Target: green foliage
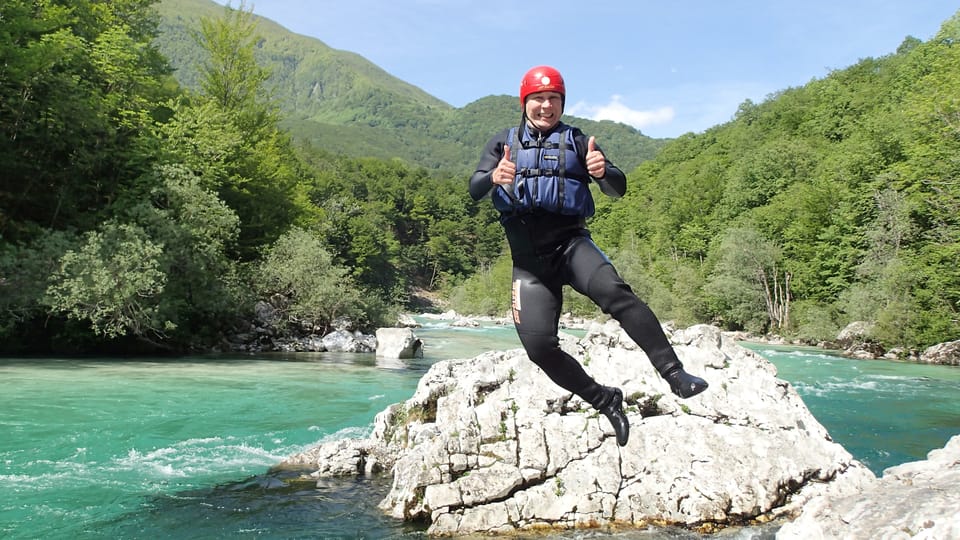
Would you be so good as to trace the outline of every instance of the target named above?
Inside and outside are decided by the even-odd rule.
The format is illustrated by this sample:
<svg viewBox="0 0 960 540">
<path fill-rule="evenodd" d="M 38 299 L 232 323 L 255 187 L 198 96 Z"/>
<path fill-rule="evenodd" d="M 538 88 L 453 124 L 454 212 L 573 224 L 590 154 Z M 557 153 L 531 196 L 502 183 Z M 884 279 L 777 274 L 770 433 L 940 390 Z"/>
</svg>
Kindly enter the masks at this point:
<svg viewBox="0 0 960 540">
<path fill-rule="evenodd" d="M 154 240 L 165 247 L 161 261 L 167 282 L 158 310 L 177 332 L 168 332 L 169 341 L 176 344 L 186 344 L 195 339 L 207 342 L 214 340 L 232 323 L 240 308 L 250 302 L 240 284 L 239 268 L 229 255 L 239 236 L 239 217 L 213 191 L 203 186 L 201 179 L 182 166 L 160 166 L 148 177 L 152 186 L 148 199 L 132 206 L 124 213 L 129 219 L 143 226 Z"/>
<path fill-rule="evenodd" d="M 714 263 L 713 270 L 706 283 L 704 290 L 714 311 L 723 313 L 723 321 L 728 327 L 762 333 L 766 328 L 767 321 L 764 312 L 762 283 L 758 279 L 757 272 L 773 265 L 777 256 L 770 244 L 754 229 L 729 229 L 720 242 L 720 247 L 716 252 L 719 260 Z M 757 251 L 753 251 L 758 247 L 762 248 Z M 763 250 L 764 245 L 769 247 Z"/>
<path fill-rule="evenodd" d="M 443 275 L 458 279 L 473 273 L 479 265 L 487 264 L 501 252 L 502 237 L 488 201 L 477 204 L 466 195 L 463 179 L 444 176 L 422 169 L 414 169 L 397 160 L 389 161 L 337 157 L 315 162 L 316 173 L 307 189 L 307 196 L 324 217 L 318 227 L 330 252 L 354 271 L 353 275 L 364 288 L 380 291 L 383 297 L 402 302 L 404 294 L 411 286 L 432 288 Z"/>
<path fill-rule="evenodd" d="M 109 339 L 129 335 L 163 348 L 181 348 L 203 340 L 210 342 L 231 322 L 243 297 L 237 281 L 235 265 L 225 256 L 227 246 L 236 241 L 238 224 L 236 215 L 211 191 L 203 188 L 197 178 L 182 167 L 159 167 L 150 177 L 155 186 L 147 199 L 130 204 L 115 219 L 86 234 L 79 248 L 67 250 L 59 260 L 59 267 L 51 276 L 44 302 L 51 311 L 88 323 L 95 334 Z"/>
<path fill-rule="evenodd" d="M 444 284 L 448 291 L 450 307 L 462 313 L 472 313 L 493 316 L 503 316 L 509 312 L 511 304 L 511 297 L 512 263 L 510 257 L 506 254 L 497 258 L 492 265 L 483 267 L 473 274 L 470 279 L 458 286 L 450 279 Z"/>
<path fill-rule="evenodd" d="M 619 273 L 641 300 L 648 304 L 662 321 L 670 320 L 681 326 L 687 326 L 701 321 L 696 311 L 698 305 L 692 300 L 702 298 L 702 279 L 694 268 L 680 268 L 678 263 L 671 261 L 664 261 L 660 264 L 651 264 L 634 251 L 622 250 L 609 255 Z M 660 276 L 671 278 L 672 282 L 663 280 Z"/>
<path fill-rule="evenodd" d="M 674 140 L 630 174 L 631 192 L 619 202 L 600 204 L 592 226 L 598 241 L 612 253 L 634 252 L 646 272 L 629 271 L 644 295 L 663 296 L 647 284 L 648 275 L 673 288 L 682 281 L 685 294 L 674 294 L 674 306 L 662 305 L 660 310 L 678 309 L 694 317 L 759 332 L 770 331 L 777 311 L 768 304 L 771 276 L 790 277 L 789 290 L 793 317 L 783 330 L 808 340 L 833 339 L 835 330 L 856 319 L 874 323 L 874 339 L 885 345 L 920 347 L 960 337 L 960 275 L 956 264 L 960 234 L 960 197 L 955 180 L 960 172 L 960 116 L 956 88 L 960 87 L 960 52 L 955 45 L 959 14 L 947 21 L 937 36 L 927 43 L 908 37 L 895 55 L 868 59 L 803 86 L 779 92 L 761 104 L 745 101 L 732 122 Z"/>
<path fill-rule="evenodd" d="M 70 345 L 74 351 L 142 342 L 171 350 L 207 349 L 250 313 L 256 300 L 273 300 L 288 326 L 324 327 L 344 315 L 367 327 L 387 322 L 412 289 L 443 287 L 459 311 L 502 315 L 510 309 L 510 261 L 490 202 L 472 202 L 464 182 L 489 135 L 520 120 L 516 97 L 491 95 L 457 110 L 390 76 L 358 56 L 334 50 L 239 10 L 200 0 L 162 0 L 163 35 L 158 39 L 150 0 L 43 2 L 7 0 L 0 9 L 0 269 L 0 343 L 5 351 Z M 852 319 L 870 321 L 878 343 L 916 348 L 960 337 L 960 192 L 956 179 L 960 174 L 960 58 L 958 13 L 927 43 L 910 37 L 889 57 L 866 59 L 809 84 L 777 93 L 762 103 L 744 102 L 732 122 L 672 141 L 655 141 L 619 123 L 569 120 L 597 138 L 612 159 L 631 173 L 629 194 L 615 202 L 601 196 L 590 228 L 627 280 L 661 317 L 685 324 L 707 320 L 759 332 L 776 329 L 812 341 L 826 339 Z M 187 91 L 180 89 L 152 43 L 171 53 Z M 591 303 L 571 293 L 565 309 L 584 314 L 596 313 Z M 775 307 L 792 306 L 790 321 Z"/>
<path fill-rule="evenodd" d="M 269 72 L 257 64 L 254 54 L 259 39 L 252 16 L 241 3 L 240 9 L 225 8 L 221 18 L 202 18 L 198 40 L 208 55 L 202 71 L 201 84 L 203 91 L 196 105 L 181 113 L 180 118 L 192 116 L 195 111 L 205 117 L 190 144 L 201 148 L 209 144 L 227 151 L 214 159 L 221 166 L 208 181 L 212 181 L 221 197 L 240 216 L 241 224 L 239 255 L 251 259 L 259 247 L 270 243 L 307 211 L 297 206 L 297 194 L 300 172 L 289 138 L 278 127 L 279 111 L 266 94 L 265 83 Z M 222 132 L 209 133 L 211 117 L 221 125 Z M 197 120 L 183 118 L 185 122 L 193 123 Z M 202 135 L 213 135 L 213 141 Z"/>
<path fill-rule="evenodd" d="M 59 260 L 67 251 L 76 247 L 78 241 L 73 235 L 61 231 L 47 230 L 36 235 L 29 244 L 20 245 L 0 244 L 0 342 L 17 340 L 17 327 L 33 320 L 42 318 L 47 312 L 43 302 L 49 278 L 59 267 Z"/>
<path fill-rule="evenodd" d="M 168 66 L 151 45 L 156 23 L 146 8 L 148 0 L 119 0 L 108 4 L 95 2 L 8 0 L 0 8 L 3 30 L 0 34 L 0 171 L 0 235 L 7 239 L 29 241 L 33 224 L 60 229 L 81 223 L 89 227 L 105 218 L 101 212 L 125 187 L 125 181 L 144 170 L 138 154 L 140 139 L 158 111 L 157 104 L 168 90 L 165 84 Z"/>
<path fill-rule="evenodd" d="M 801 300 L 794 303 L 791 308 L 791 318 L 793 326 L 793 334 L 797 339 L 809 343 L 816 343 L 833 340 L 843 328 L 838 327 L 835 311 L 832 307 L 822 305 L 810 300 Z"/>
<path fill-rule="evenodd" d="M 203 95 L 218 105 L 221 109 L 233 112 L 240 117 L 253 116 L 247 122 L 239 121 L 241 125 L 251 123 L 247 128 L 254 128 L 266 122 L 256 117 L 260 114 L 270 120 L 271 111 L 262 104 L 265 97 L 265 85 L 270 73 L 256 62 L 254 52 L 259 38 L 251 13 L 245 10 L 243 1 L 237 9 L 227 9 L 220 18 L 200 18 L 201 29 L 196 38 L 208 54 L 207 59 L 202 65 L 200 83 Z"/>
<path fill-rule="evenodd" d="M 630 172 L 628 195 L 614 202 L 599 196 L 596 215 L 590 224 L 595 240 L 610 254 L 621 274 L 661 317 L 684 323 L 703 321 L 760 333 L 775 331 L 813 342 L 834 339 L 839 328 L 856 319 L 873 322 L 873 339 L 882 344 L 919 348 L 960 337 L 960 272 L 956 263 L 960 249 L 960 191 L 956 179 L 960 174 L 960 99 L 960 60 L 958 12 L 929 43 L 908 37 L 895 54 L 879 59 L 869 58 L 801 87 L 780 91 L 762 103 L 744 102 L 732 122 L 671 141 L 653 158 Z M 575 294 L 566 308 L 587 309 Z M 462 286 L 466 291 L 480 279 L 477 275 Z"/>
<path fill-rule="evenodd" d="M 346 317 L 356 321 L 369 320 L 363 312 L 363 303 L 361 295 L 351 279 L 349 269 L 335 264 L 331 256 L 324 248 L 319 236 L 295 227 L 283 235 L 272 245 L 268 247 L 258 265 L 256 286 L 259 297 L 270 298 L 277 311 L 279 325 L 296 324 L 306 328 L 329 328 L 332 322 L 341 317 Z"/>
<path fill-rule="evenodd" d="M 319 40 L 292 33 L 269 20 L 254 16 L 250 20 L 256 24 L 256 46 L 252 52 L 257 63 L 270 72 L 266 85 L 284 115 L 282 125 L 297 140 L 336 155 L 387 160 L 400 159 L 410 166 L 468 174 L 475 167 L 480 149 L 492 134 L 519 121 L 520 111 L 517 96 L 489 96 L 458 109 L 391 75 L 354 53 L 332 49 Z M 157 5 L 161 18 L 161 33 L 155 43 L 170 58 L 180 83 L 194 91 L 204 88 L 204 64 L 208 58 L 192 46 L 191 36 L 202 19 L 218 15 L 219 6 L 207 0 L 163 0 Z M 567 119 L 596 137 L 601 146 L 627 171 L 652 156 L 666 141 L 652 139 L 628 126 L 607 121 L 597 122 L 575 118 Z"/>
<path fill-rule="evenodd" d="M 31 3 L 15 2 L 3 8 L 4 21 L 16 19 L 15 32 L 3 33 L 4 77 L 0 86 L 5 135 L 0 153 L 12 174 L 0 195 L 0 288 L 4 289 L 0 335 L 6 347 L 23 347 L 22 335 L 48 341 L 43 332 L 60 332 L 60 344 L 71 342 L 74 350 L 135 339 L 168 349 L 206 348 L 216 342 L 255 301 L 256 265 L 237 265 L 236 256 L 254 259 L 295 222 L 323 226 L 323 214 L 308 198 L 310 170 L 277 124 L 279 114 L 263 90 L 264 74 L 248 54 L 256 44 L 247 13 L 226 10 L 223 20 L 208 20 L 199 34 L 210 50 L 205 94 L 162 100 L 169 87 L 165 65 L 150 47 L 150 2 L 112 2 L 73 3 L 69 9 L 50 3 L 34 13 Z M 377 215 L 355 216 L 350 232 L 357 242 L 343 244 L 356 260 L 346 271 L 376 282 L 397 272 L 383 263 L 383 246 L 400 245 L 393 232 L 407 229 L 401 214 L 386 212 L 372 203 Z M 356 300 L 357 322 L 376 324 L 392 310 L 383 290 L 349 294 L 338 289 L 340 303 Z M 93 136 L 90 159 L 82 158 L 86 142 L 75 141 L 69 129 L 79 128 L 78 138 L 89 136 L 91 127 L 110 133 L 110 140 Z M 59 145 L 73 145 L 67 162 L 44 158 Z M 61 112 L 73 114 L 60 132 L 45 123 Z M 61 174 L 73 184 L 61 191 L 45 178 Z M 50 225 L 82 231 L 78 233 L 56 232 Z M 404 288 L 387 288 L 393 296 L 402 297 Z M 73 199 L 65 196 L 74 188 L 83 192 Z M 430 240 L 425 232 L 408 243 Z M 46 107 L 46 117 L 29 115 Z"/>
<path fill-rule="evenodd" d="M 60 258 L 60 267 L 52 277 L 53 282 L 47 290 L 47 302 L 52 310 L 65 312 L 69 317 L 88 322 L 96 334 L 111 337 L 123 336 L 129 331 L 139 334 L 162 337 L 166 329 L 163 321 L 159 319 L 155 299 L 163 290 L 166 280 L 159 261 L 164 247 L 151 241 L 143 230 L 135 226 L 108 221 L 100 230 L 87 233 L 79 250 L 69 250 Z"/>
</svg>

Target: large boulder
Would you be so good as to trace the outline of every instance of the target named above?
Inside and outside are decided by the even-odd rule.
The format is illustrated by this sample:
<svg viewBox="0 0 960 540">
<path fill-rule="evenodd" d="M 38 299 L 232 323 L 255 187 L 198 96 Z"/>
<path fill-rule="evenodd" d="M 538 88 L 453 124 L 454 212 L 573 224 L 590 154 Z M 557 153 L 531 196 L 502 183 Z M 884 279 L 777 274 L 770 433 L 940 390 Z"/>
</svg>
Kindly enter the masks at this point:
<svg viewBox="0 0 960 540">
<path fill-rule="evenodd" d="M 373 336 L 365 335 L 358 331 L 351 331 L 343 329 L 337 329 L 323 336 L 321 343 L 323 350 L 330 352 L 356 352 L 367 353 L 376 351 L 376 338 Z"/>
<path fill-rule="evenodd" d="M 472 359 L 437 362 L 422 378 L 413 397 L 378 414 L 371 437 L 348 448 L 357 463 L 344 465 L 341 458 L 334 470 L 363 471 L 371 459 L 394 476 L 392 487 L 380 507 L 398 519 L 428 521 L 430 534 L 507 533 L 526 529 L 619 526 L 645 527 L 652 523 L 684 525 L 710 531 L 711 527 L 796 515 L 804 503 L 816 496 L 852 494 L 877 481 L 874 475 L 831 438 L 788 382 L 778 379 L 774 365 L 725 337 L 717 328 L 703 325 L 672 333 L 671 340 L 688 371 L 705 377 L 712 384 L 705 393 L 685 401 L 674 397 L 647 359 L 615 322 L 593 326 L 581 341 L 567 336 L 562 343 L 600 383 L 623 388 L 632 429 L 628 445 L 619 447 L 608 421 L 583 401 L 557 387 L 520 350 L 487 352 Z M 324 476 L 332 451 L 325 445 L 291 457 L 279 466 L 308 469 L 314 476 Z"/>
<path fill-rule="evenodd" d="M 777 540 L 807 540 L 813 538 L 882 539 L 960 539 L 960 434 L 949 440 L 945 448 L 931 451 L 927 460 L 904 464 L 886 469 L 881 479 L 872 486 L 858 494 L 845 496 L 822 496 L 808 503 L 796 520 L 781 527 L 776 536 Z"/>
<path fill-rule="evenodd" d="M 842 347 L 849 347 L 856 344 L 861 343 L 868 339 L 874 327 L 872 323 L 864 321 L 855 321 L 850 323 L 837 335 L 836 340 Z"/>
<path fill-rule="evenodd" d="M 414 333 L 410 328 L 379 328 L 376 332 L 376 354 L 378 357 L 402 359 L 403 358 L 423 357 L 423 343 Z"/>
<path fill-rule="evenodd" d="M 960 365 L 960 340 L 937 344 L 928 348 L 921 354 L 919 361 L 926 363 L 957 366 Z"/>
<path fill-rule="evenodd" d="M 422 326 L 419 322 L 417 322 L 410 314 L 402 313 L 398 315 L 397 327 L 404 328 L 418 328 Z"/>
</svg>

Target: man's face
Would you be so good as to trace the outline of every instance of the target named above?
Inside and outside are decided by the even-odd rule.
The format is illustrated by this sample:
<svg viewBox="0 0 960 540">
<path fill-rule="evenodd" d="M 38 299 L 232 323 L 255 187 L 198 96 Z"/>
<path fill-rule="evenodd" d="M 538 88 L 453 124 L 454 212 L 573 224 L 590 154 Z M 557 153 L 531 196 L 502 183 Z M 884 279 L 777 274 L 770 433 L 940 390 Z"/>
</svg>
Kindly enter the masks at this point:
<svg viewBox="0 0 960 540">
<path fill-rule="evenodd" d="M 561 93 L 550 91 L 532 93 L 528 96 L 524 105 L 525 113 L 529 123 L 534 127 L 541 131 L 547 131 L 557 125 L 563 112 L 562 97 Z"/>
</svg>

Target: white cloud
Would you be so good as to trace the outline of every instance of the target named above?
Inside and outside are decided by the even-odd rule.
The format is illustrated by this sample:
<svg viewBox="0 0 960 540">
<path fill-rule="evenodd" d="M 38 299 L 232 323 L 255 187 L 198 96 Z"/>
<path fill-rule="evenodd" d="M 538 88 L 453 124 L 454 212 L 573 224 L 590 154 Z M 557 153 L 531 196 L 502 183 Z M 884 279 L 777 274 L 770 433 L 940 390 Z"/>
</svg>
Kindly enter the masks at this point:
<svg viewBox="0 0 960 540">
<path fill-rule="evenodd" d="M 575 104 L 566 111 L 571 115 L 594 120 L 610 120 L 626 124 L 642 130 L 650 126 L 668 124 L 674 120 L 675 114 L 673 107 L 666 106 L 650 110 L 638 110 L 632 109 L 623 103 L 621 95 L 614 95 L 606 105 L 593 105 L 582 101 Z"/>
</svg>

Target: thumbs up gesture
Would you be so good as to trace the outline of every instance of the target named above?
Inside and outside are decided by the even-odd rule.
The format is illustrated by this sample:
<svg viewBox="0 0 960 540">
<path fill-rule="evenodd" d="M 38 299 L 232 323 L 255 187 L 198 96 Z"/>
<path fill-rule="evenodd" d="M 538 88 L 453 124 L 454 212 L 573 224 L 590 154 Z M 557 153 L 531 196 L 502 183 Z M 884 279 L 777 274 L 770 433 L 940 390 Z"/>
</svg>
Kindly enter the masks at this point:
<svg viewBox="0 0 960 540">
<path fill-rule="evenodd" d="M 504 152 L 503 156 L 494 170 L 491 177 L 494 184 L 504 185 L 513 183 L 516 175 L 516 166 L 511 160 L 510 145 L 503 145 Z"/>
<path fill-rule="evenodd" d="M 588 140 L 588 146 L 585 161 L 588 172 L 593 178 L 603 178 L 605 175 L 605 158 L 602 152 L 596 148 L 595 136 L 590 136 Z"/>
</svg>

